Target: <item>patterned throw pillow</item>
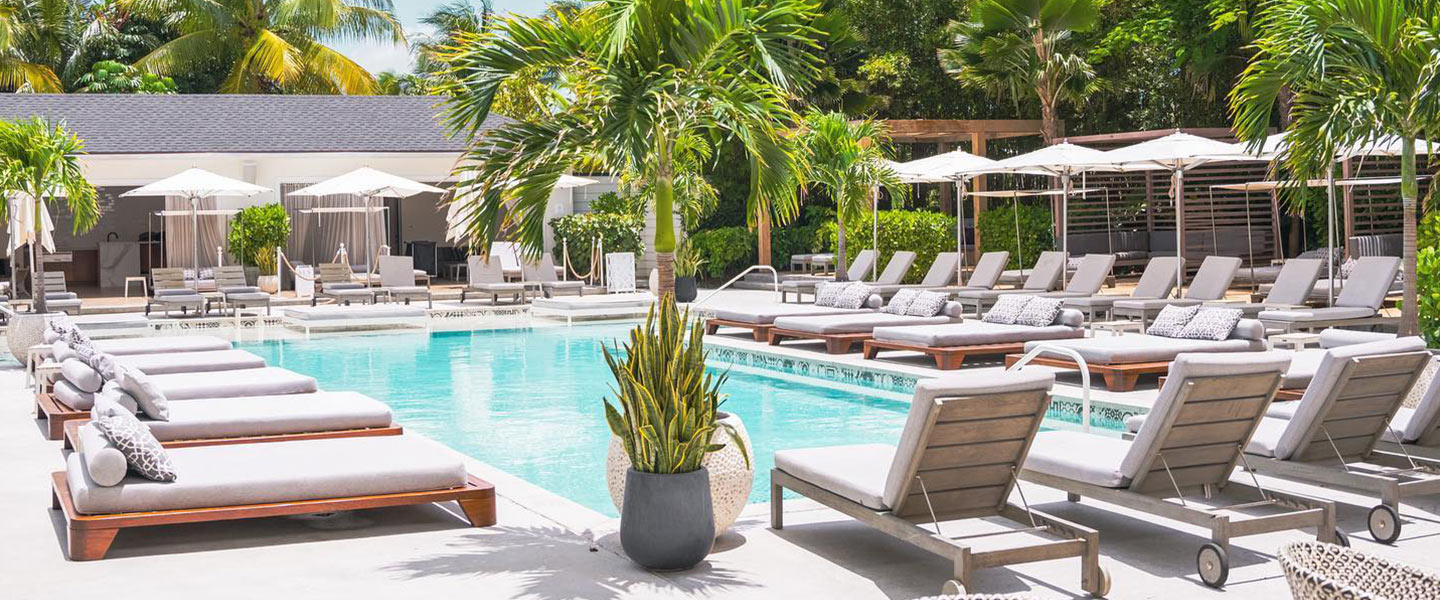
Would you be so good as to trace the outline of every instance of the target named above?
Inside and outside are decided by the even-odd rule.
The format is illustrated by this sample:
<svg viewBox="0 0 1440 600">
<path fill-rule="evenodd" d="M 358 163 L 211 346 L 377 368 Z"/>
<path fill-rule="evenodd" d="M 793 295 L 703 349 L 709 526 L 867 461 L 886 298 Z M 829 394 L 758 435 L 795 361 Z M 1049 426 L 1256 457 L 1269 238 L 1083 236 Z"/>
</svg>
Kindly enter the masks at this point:
<svg viewBox="0 0 1440 600">
<path fill-rule="evenodd" d="M 145 413 L 150 418 L 161 421 L 168 421 L 168 401 L 163 392 L 149 377 L 139 370 L 131 368 L 121 368 L 121 375 L 118 379 L 121 389 L 135 399 L 141 412 Z"/>
<path fill-rule="evenodd" d="M 1347 258 L 1341 265 L 1339 269 L 1339 275 L 1341 279 L 1349 279 L 1358 263 L 1358 259 L 1353 258 Z"/>
<path fill-rule="evenodd" d="M 815 306 L 835 308 L 840 295 L 850 284 L 846 282 L 820 282 L 816 287 Z"/>
<path fill-rule="evenodd" d="M 1015 324 L 1021 313 L 1029 302 L 1036 297 L 1031 295 L 1007 294 L 999 297 L 995 303 L 981 320 L 988 323 L 1005 324 Z"/>
<path fill-rule="evenodd" d="M 1178 338 L 1185 327 L 1200 309 L 1199 305 L 1184 307 L 1172 305 L 1167 305 L 1158 314 L 1147 331 L 1149 335 L 1174 338 Z"/>
<path fill-rule="evenodd" d="M 873 292 L 871 287 L 862 283 L 852 283 L 843 290 L 836 302 L 835 307 L 843 309 L 859 309 L 865 306 L 866 303 Z"/>
<path fill-rule="evenodd" d="M 925 291 L 920 293 L 912 302 L 907 309 L 906 314 L 910 316 L 923 317 L 931 317 L 938 316 L 944 308 L 949 296 L 942 293 Z"/>
<path fill-rule="evenodd" d="M 921 294 L 920 290 L 907 288 L 897 291 L 890 301 L 882 310 L 882 312 L 897 315 L 904 315 L 909 307 L 916 298 Z"/>
<path fill-rule="evenodd" d="M 1178 337 L 1189 339 L 1220 341 L 1228 339 L 1243 316 L 1243 312 L 1239 309 L 1217 308 L 1202 308 L 1185 326 L 1180 332 Z"/>
<path fill-rule="evenodd" d="M 115 414 L 94 421 L 95 425 L 108 441 L 119 449 L 125 456 L 129 469 L 148 479 L 163 482 L 174 482 L 178 477 L 164 449 L 148 428 L 131 415 Z"/>
<path fill-rule="evenodd" d="M 1037 327 L 1045 327 L 1051 325 L 1060 313 L 1064 300 L 1056 298 L 1033 297 L 1024 307 L 1016 318 L 1015 324 Z"/>
</svg>

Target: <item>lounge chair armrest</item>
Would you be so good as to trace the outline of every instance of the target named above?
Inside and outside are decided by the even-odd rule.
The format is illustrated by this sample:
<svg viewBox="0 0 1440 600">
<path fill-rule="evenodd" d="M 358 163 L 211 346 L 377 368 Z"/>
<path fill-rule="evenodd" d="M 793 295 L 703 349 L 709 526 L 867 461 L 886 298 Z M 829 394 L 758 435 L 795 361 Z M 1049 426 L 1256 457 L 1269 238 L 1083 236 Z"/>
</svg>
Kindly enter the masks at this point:
<svg viewBox="0 0 1440 600">
<path fill-rule="evenodd" d="M 168 289 L 157 289 L 152 292 L 155 297 L 176 296 L 188 296 L 198 294 L 195 290 L 188 288 L 172 288 Z"/>
<path fill-rule="evenodd" d="M 229 286 L 218 290 L 223 294 L 254 293 L 262 291 L 256 286 Z"/>
<path fill-rule="evenodd" d="M 369 286 L 365 283 L 355 282 L 338 282 L 336 283 L 323 284 L 326 289 L 336 290 L 364 289 Z"/>
<path fill-rule="evenodd" d="M 73 300 L 78 298 L 77 294 L 73 292 L 47 292 L 44 297 L 48 300 Z"/>
</svg>

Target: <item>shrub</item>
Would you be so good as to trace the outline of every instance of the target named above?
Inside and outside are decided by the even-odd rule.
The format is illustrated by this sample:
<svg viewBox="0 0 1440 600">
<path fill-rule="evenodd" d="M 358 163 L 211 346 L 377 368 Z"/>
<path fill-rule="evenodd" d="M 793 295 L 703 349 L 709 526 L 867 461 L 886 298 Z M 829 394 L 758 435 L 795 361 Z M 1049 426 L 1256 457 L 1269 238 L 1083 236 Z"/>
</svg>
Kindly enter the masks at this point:
<svg viewBox="0 0 1440 600">
<path fill-rule="evenodd" d="M 1417 248 L 1417 279 L 1416 277 L 1419 323 L 1421 332 L 1429 347 L 1440 347 L 1440 211 L 1430 211 L 1422 220 L 1418 229 Z"/>
<path fill-rule="evenodd" d="M 1033 264 L 1041 252 L 1051 250 L 1054 243 L 1052 215 L 1048 206 L 1032 203 L 1021 203 L 1019 207 L 1020 252 L 1017 254 L 1015 208 L 1014 204 L 989 209 L 981 212 L 977 223 L 981 251 L 1010 251 L 1009 269 L 1027 268 Z M 1027 264 L 1022 264 L 1022 255 Z"/>
<path fill-rule="evenodd" d="M 646 213 L 646 204 L 644 196 L 627 194 L 622 196 L 615 192 L 607 192 L 595 198 L 590 204 L 590 210 L 595 213 L 630 215 L 644 217 Z"/>
<path fill-rule="evenodd" d="M 291 232 L 291 223 L 287 212 L 281 204 L 273 203 L 264 205 L 244 208 L 235 215 L 228 235 L 229 251 L 233 258 L 243 265 L 258 267 L 263 274 L 274 274 L 276 270 L 274 248 L 286 245 Z"/>
<path fill-rule="evenodd" d="M 583 272 L 591 260 L 593 242 L 598 239 L 603 241 L 603 252 L 633 252 L 638 254 L 644 251 L 644 245 L 642 240 L 643 218 L 625 214 L 601 213 L 585 213 L 559 217 L 551 220 L 550 225 L 555 235 L 554 257 L 560 265 L 567 245 L 571 264 Z"/>
<path fill-rule="evenodd" d="M 698 259 L 704 262 L 698 272 L 708 278 L 719 278 L 747 267 L 755 262 L 756 235 L 744 227 L 723 227 L 714 229 L 698 231 L 690 235 L 688 242 L 693 248 Z"/>
<path fill-rule="evenodd" d="M 908 283 L 917 283 L 921 281 L 938 253 L 956 251 L 956 219 L 939 213 L 920 211 L 881 211 L 878 216 L 879 222 L 879 269 L 883 270 L 891 256 L 898 250 L 908 250 L 916 253 L 916 259 L 904 281 Z M 847 260 L 852 261 L 856 252 L 872 247 L 872 220 L 868 218 L 847 224 Z M 829 252 L 835 252 L 837 247 L 836 224 L 830 221 L 821 227 L 817 237 L 817 247 Z M 850 273 L 851 279 L 860 279 L 870 275 Z"/>
<path fill-rule="evenodd" d="M 771 251 L 772 265 L 782 268 L 788 266 L 791 256 L 797 254 L 810 254 L 822 251 L 820 244 L 821 230 L 825 228 L 825 223 L 813 223 L 804 225 L 798 225 L 792 224 L 782 228 L 772 228 L 771 243 Z M 833 223 L 829 226 L 833 229 Z"/>
</svg>

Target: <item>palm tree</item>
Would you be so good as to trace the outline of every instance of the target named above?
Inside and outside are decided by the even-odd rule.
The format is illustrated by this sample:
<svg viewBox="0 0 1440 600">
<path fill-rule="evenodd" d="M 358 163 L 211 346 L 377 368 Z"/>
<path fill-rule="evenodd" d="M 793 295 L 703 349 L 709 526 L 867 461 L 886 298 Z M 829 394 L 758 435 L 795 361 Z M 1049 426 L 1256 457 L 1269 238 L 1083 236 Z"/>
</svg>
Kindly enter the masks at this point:
<svg viewBox="0 0 1440 600">
<path fill-rule="evenodd" d="M 1092 0 L 979 0 L 972 5 L 970 21 L 950 24 L 954 45 L 939 51 L 941 63 L 964 86 L 1009 98 L 1017 103 L 1028 94 L 1034 94 L 1041 106 L 1042 132 L 1048 144 L 1062 135 L 1058 109 L 1060 102 L 1080 98 L 1096 76 L 1082 51 L 1072 48 L 1073 33 L 1088 30 L 1096 24 L 1099 13 Z"/>
<path fill-rule="evenodd" d="M 434 33 L 417 39 L 414 43 L 416 54 L 415 72 L 431 75 L 441 74 L 447 67 L 436 58 L 444 48 L 457 44 L 460 34 L 477 34 L 489 28 L 495 17 L 492 0 L 481 0 L 478 7 L 467 0 L 453 0 L 436 8 L 420 19 L 420 23 L 434 29 Z"/>
<path fill-rule="evenodd" d="M 1302 180 L 1327 174 L 1342 149 L 1367 145 L 1396 135 L 1401 143 L 1404 283 L 1400 335 L 1414 335 L 1418 330 L 1416 275 L 1416 215 L 1418 200 L 1414 140 L 1440 126 L 1440 80 L 1433 57 L 1440 55 L 1440 37 L 1435 36 L 1434 23 L 1440 22 L 1440 3 L 1432 0 L 1276 0 L 1263 8 L 1257 23 L 1256 53 L 1229 97 L 1236 131 L 1241 138 L 1257 145 L 1268 134 L 1277 98 L 1286 87 L 1294 92 L 1286 148 L 1278 159 Z"/>
<path fill-rule="evenodd" d="M 895 195 L 899 193 L 900 180 L 884 158 L 885 150 L 889 142 L 888 134 L 880 123 L 867 119 L 852 122 L 845 114 L 837 112 L 826 113 L 812 112 L 805 117 L 803 129 L 798 134 L 797 144 L 802 150 L 801 186 L 816 185 L 823 188 L 836 204 L 837 234 L 836 280 L 848 280 L 846 246 L 846 223 L 862 218 L 871 211 L 873 194 L 880 187 L 890 188 Z M 865 274 L 855 274 L 863 278 Z"/>
<path fill-rule="evenodd" d="M 63 86 L 55 70 L 63 64 L 67 48 L 78 33 L 75 16 L 78 12 L 75 4 L 70 0 L 0 0 L 0 90 L 15 90 L 26 88 L 36 92 L 58 93 L 63 91 Z"/>
<path fill-rule="evenodd" d="M 99 215 L 95 189 L 84 178 L 77 155 L 83 153 L 84 145 L 80 139 L 65 129 L 64 124 L 54 124 L 40 117 L 10 122 L 0 121 L 0 220 L 7 221 L 11 201 L 34 202 L 37 216 L 46 204 L 62 196 L 73 217 L 73 232 L 80 233 L 89 230 L 97 222 Z M 36 310 L 41 313 L 47 312 L 43 283 L 44 261 L 39 259 L 41 252 L 37 245 L 32 288 Z M 39 235 L 42 221 L 36 218 L 36 231 Z"/>
<path fill-rule="evenodd" d="M 661 294 L 673 292 L 677 160 L 682 159 L 686 135 L 737 140 L 758 167 L 752 169 L 751 199 L 768 208 L 767 198 L 779 197 L 794 173 L 795 157 L 783 132 L 798 119 L 788 105 L 818 74 L 817 42 L 809 25 L 817 16 L 815 0 L 607 0 L 590 5 L 573 17 L 561 12 L 550 18 L 509 17 L 484 34 L 464 36 L 461 45 L 445 55 L 454 75 L 447 111 L 452 128 L 472 138 L 454 203 L 472 242 L 486 246 L 511 230 L 528 256 L 542 253 L 546 205 L 558 177 L 573 165 L 583 164 L 615 173 L 637 173 L 646 181 L 655 218 L 653 248 L 657 254 Z M 505 123 L 480 134 L 502 85 L 527 70 L 564 70 L 566 91 L 549 118 Z"/>
<path fill-rule="evenodd" d="M 228 72 L 218 91 L 222 93 L 250 93 L 279 92 L 334 94 L 373 94 L 376 88 L 375 78 L 359 64 L 321 42 L 363 40 L 406 44 L 402 28 L 394 16 L 390 0 L 122 0 L 123 6 L 139 15 L 165 19 L 174 24 L 181 36 L 155 49 L 136 63 L 137 67 L 159 74 L 175 75 L 190 69 L 203 69 L 214 60 L 226 65 Z"/>
</svg>

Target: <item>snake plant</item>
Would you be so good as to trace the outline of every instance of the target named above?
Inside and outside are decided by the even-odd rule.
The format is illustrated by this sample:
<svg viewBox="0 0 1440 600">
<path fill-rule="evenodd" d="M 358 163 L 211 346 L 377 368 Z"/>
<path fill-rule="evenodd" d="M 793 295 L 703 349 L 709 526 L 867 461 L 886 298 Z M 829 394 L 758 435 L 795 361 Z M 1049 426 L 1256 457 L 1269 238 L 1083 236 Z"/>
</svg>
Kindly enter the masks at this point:
<svg viewBox="0 0 1440 600">
<path fill-rule="evenodd" d="M 605 416 L 610 429 L 620 439 L 633 467 L 639 472 L 665 474 L 687 473 L 699 470 L 706 454 L 724 449 L 725 445 L 712 443 L 716 430 L 723 431 L 749 461 L 749 452 L 737 431 L 727 424 L 718 422 L 718 408 L 724 402 L 720 390 L 728 376 L 708 372 L 705 365 L 706 353 L 703 346 L 703 328 L 692 322 L 688 309 L 682 313 L 668 294 L 653 306 L 644 324 L 633 329 L 622 348 L 604 347 L 605 358 L 616 379 L 612 388 L 617 404 L 605 400 Z"/>
</svg>

